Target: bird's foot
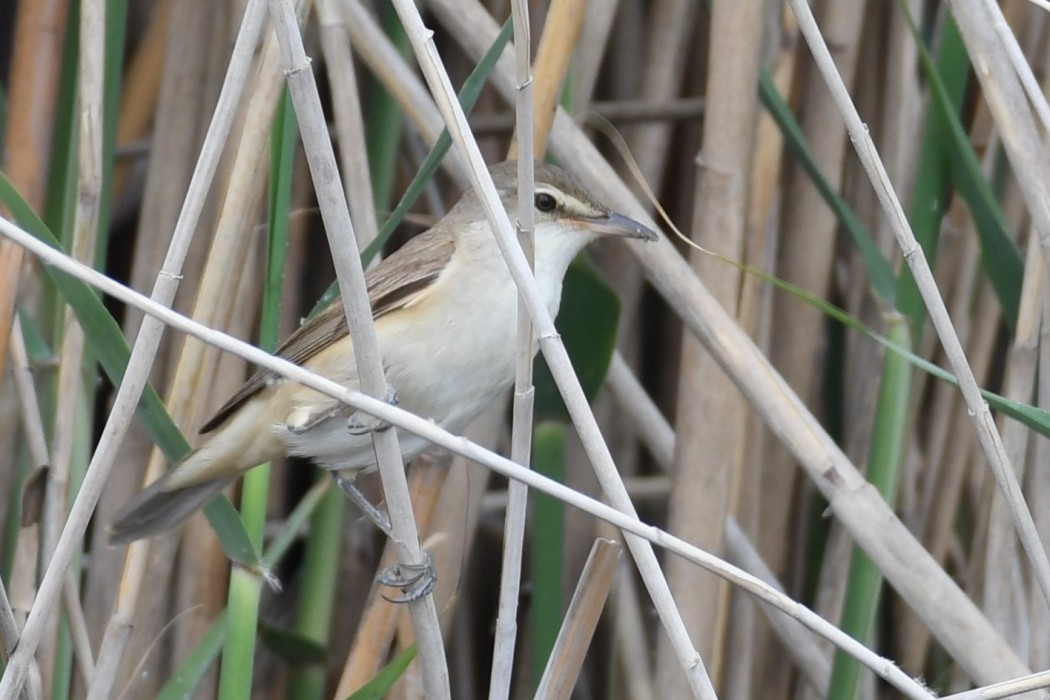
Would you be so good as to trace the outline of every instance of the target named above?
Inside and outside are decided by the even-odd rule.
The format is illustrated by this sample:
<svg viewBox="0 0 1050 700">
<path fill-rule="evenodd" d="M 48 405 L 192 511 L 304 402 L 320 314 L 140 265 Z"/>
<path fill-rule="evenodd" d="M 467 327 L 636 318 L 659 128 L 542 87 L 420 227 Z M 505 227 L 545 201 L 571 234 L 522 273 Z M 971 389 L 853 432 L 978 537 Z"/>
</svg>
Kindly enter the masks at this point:
<svg viewBox="0 0 1050 700">
<path fill-rule="evenodd" d="M 396 565 L 380 572 L 375 581 L 383 585 L 401 589 L 403 595 L 395 597 L 382 596 L 391 603 L 408 603 L 413 602 L 429 594 L 433 589 L 436 582 L 436 574 L 430 557 L 425 553 L 423 563 L 412 565 Z M 335 471 L 332 476 L 342 491 L 385 535 L 394 540 L 393 531 L 388 517 L 368 500 L 357 487 L 353 479 Z"/>
<path fill-rule="evenodd" d="M 402 591 L 402 595 L 395 597 L 390 597 L 383 595 L 384 600 L 396 604 L 411 603 L 424 597 L 432 592 L 436 584 L 437 576 L 430 556 L 424 552 L 424 559 L 421 563 L 410 565 L 398 564 L 382 571 L 377 574 L 375 581 L 381 585 L 398 588 Z"/>
<path fill-rule="evenodd" d="M 347 429 L 351 434 L 356 436 L 365 435 L 374 432 L 381 432 L 388 429 L 392 426 L 384 421 L 362 411 L 358 411 L 351 415 L 347 423 Z M 387 390 L 386 403 L 393 406 L 397 406 L 399 402 L 396 390 L 391 386 L 388 385 Z"/>
</svg>

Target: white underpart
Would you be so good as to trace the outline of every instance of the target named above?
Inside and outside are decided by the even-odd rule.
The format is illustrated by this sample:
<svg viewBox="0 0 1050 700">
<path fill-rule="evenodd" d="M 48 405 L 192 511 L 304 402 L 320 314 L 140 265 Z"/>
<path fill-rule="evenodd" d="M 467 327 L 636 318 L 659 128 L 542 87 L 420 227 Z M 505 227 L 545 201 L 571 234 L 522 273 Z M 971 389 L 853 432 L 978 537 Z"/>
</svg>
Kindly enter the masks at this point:
<svg viewBox="0 0 1050 700">
<path fill-rule="evenodd" d="M 492 235 L 483 223 L 463 233 L 447 269 L 415 303 L 381 317 L 375 325 L 388 383 L 396 390 L 400 406 L 454 433 L 459 433 L 513 384 L 517 317 L 517 290 Z M 294 407 L 272 428 L 291 454 L 310 458 L 328 469 L 357 471 L 374 469 L 371 435 L 353 435 L 346 426 L 352 411 L 343 409 L 301 433 L 290 429 L 334 409 L 331 399 L 312 392 L 299 391 Z M 536 276 L 540 291 L 553 318 L 560 304 L 562 281 L 569 263 L 593 235 L 581 230 L 574 231 L 541 223 L 536 228 Z M 350 388 L 358 388 L 356 368 L 351 357 L 327 358 L 322 353 L 308 364 Z M 399 433 L 400 448 L 406 460 L 421 454 L 429 443 L 409 433 Z"/>
</svg>

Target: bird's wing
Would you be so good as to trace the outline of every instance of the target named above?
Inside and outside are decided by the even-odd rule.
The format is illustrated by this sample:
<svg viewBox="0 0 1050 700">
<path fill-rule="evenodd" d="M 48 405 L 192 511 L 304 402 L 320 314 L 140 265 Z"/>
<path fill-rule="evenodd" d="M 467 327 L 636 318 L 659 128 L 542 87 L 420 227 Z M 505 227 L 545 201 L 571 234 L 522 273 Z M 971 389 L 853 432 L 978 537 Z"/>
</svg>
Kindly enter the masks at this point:
<svg viewBox="0 0 1050 700">
<path fill-rule="evenodd" d="M 418 300 L 439 276 L 451 257 L 454 249 L 454 241 L 432 229 L 412 239 L 388 258 L 384 260 L 366 275 L 369 302 L 374 319 Z M 276 355 L 300 366 L 323 349 L 347 335 L 348 330 L 342 304 L 335 298 L 322 311 L 302 325 L 285 340 L 277 351 Z M 247 401 L 272 382 L 279 379 L 279 375 L 261 368 L 253 374 L 241 389 L 230 398 L 214 416 L 203 425 L 200 432 L 207 433 L 218 427 L 232 415 Z"/>
</svg>

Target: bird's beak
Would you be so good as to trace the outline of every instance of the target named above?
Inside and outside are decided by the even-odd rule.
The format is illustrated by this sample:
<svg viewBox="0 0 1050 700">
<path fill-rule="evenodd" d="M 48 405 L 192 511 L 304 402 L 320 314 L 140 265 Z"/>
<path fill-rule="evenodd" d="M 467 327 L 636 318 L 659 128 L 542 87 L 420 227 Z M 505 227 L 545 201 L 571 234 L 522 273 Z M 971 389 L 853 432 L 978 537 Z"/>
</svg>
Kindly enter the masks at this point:
<svg viewBox="0 0 1050 700">
<path fill-rule="evenodd" d="M 657 233 L 640 223 L 628 217 L 610 211 L 606 216 L 588 217 L 582 217 L 578 219 L 583 228 L 595 233 L 649 241 L 656 241 L 658 237 Z"/>
</svg>

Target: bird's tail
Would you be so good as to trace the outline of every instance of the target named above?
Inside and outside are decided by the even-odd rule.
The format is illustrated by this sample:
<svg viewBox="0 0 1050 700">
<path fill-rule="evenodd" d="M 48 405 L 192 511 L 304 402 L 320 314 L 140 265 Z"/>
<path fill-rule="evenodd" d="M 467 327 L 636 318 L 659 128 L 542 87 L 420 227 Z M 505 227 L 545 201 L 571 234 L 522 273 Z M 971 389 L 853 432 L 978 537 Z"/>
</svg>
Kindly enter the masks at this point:
<svg viewBox="0 0 1050 700">
<path fill-rule="evenodd" d="M 111 527 L 110 538 L 115 545 L 157 534 L 182 522 L 197 509 L 205 505 L 225 487 L 250 468 L 283 454 L 283 444 L 273 431 L 259 428 L 276 422 L 268 412 L 275 410 L 266 393 L 261 399 L 249 401 L 230 417 L 197 449 L 192 452 L 122 508 Z M 278 413 L 283 416 L 287 411 L 285 404 L 277 404 Z"/>
<path fill-rule="evenodd" d="M 174 468 L 127 503 L 116 516 L 110 527 L 110 543 L 121 544 L 157 534 L 173 527 L 184 521 L 195 511 L 205 505 L 235 479 L 237 475 L 220 477 L 182 486 L 171 486 L 170 481 Z"/>
</svg>

